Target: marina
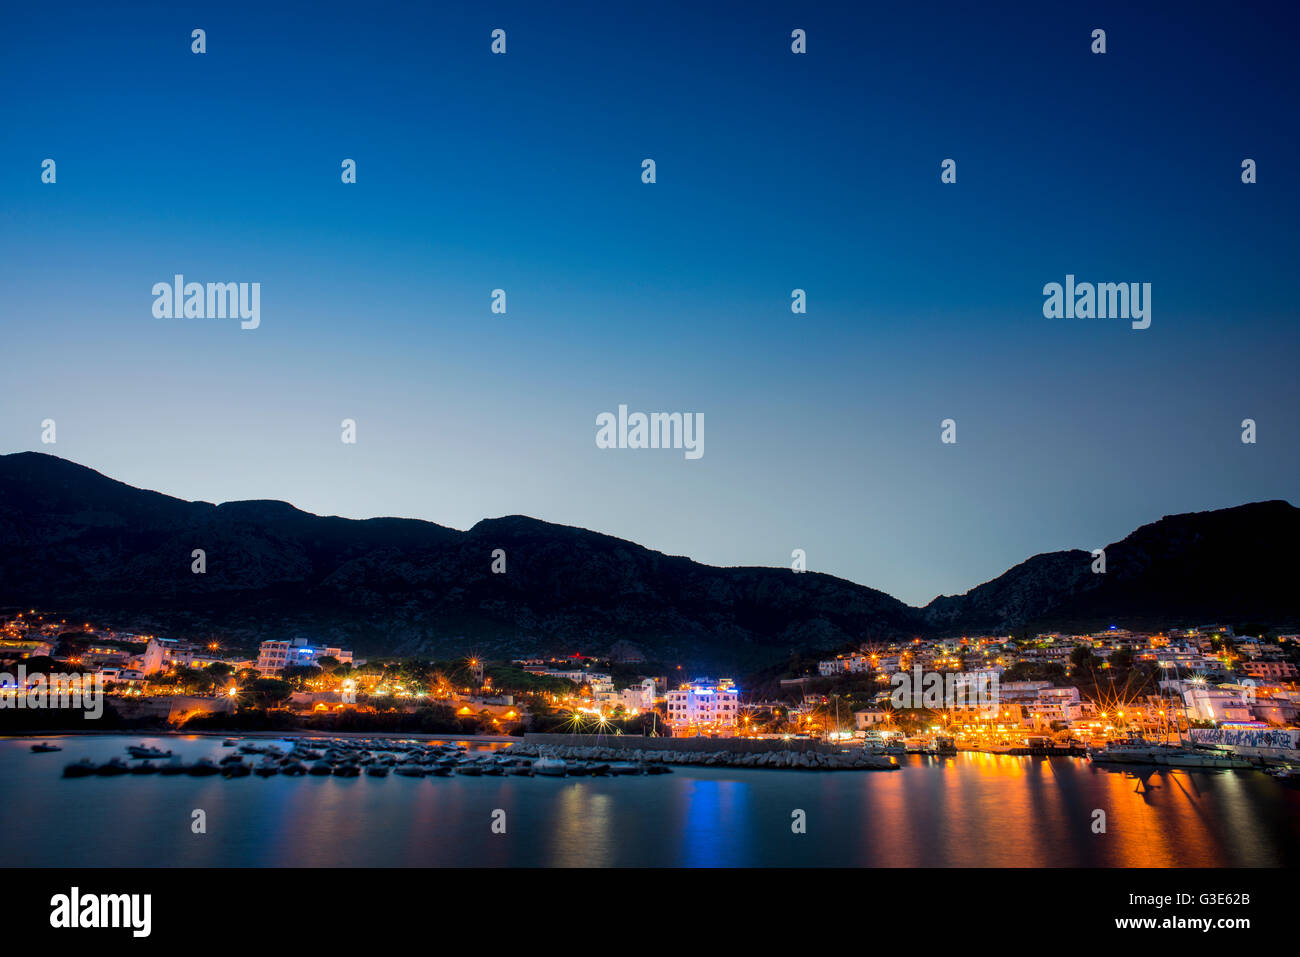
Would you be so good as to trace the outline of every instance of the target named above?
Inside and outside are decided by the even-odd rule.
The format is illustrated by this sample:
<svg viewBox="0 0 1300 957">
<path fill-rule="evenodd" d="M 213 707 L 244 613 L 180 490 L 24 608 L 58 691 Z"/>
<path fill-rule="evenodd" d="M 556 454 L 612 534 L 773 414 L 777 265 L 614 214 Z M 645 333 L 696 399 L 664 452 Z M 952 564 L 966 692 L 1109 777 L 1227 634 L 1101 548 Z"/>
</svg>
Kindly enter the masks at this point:
<svg viewBox="0 0 1300 957">
<path fill-rule="evenodd" d="M 1106 764 L 1081 757 L 1018 756 L 964 751 L 949 755 L 904 754 L 891 773 L 811 772 L 805 769 L 686 763 L 669 765 L 553 754 L 524 763 L 508 742 L 246 738 L 224 748 L 220 737 L 174 735 L 150 739 L 104 734 L 59 736 L 63 760 L 31 753 L 29 739 L 0 739 L 0 776 L 20 782 L 0 809 L 12 861 L 50 866 L 636 866 L 1293 866 L 1300 863 L 1300 792 L 1286 776 L 1252 771 Z M 44 838 L 66 821 L 98 821 L 70 845 Z M 168 759 L 129 759 L 125 747 L 142 744 L 173 753 Z M 1105 809 L 1111 829 L 1104 839 L 1089 830 L 1092 809 Z M 494 836 L 488 824 L 494 808 L 506 812 L 507 834 Z M 807 812 L 807 834 L 791 834 L 791 808 Z M 193 808 L 206 811 L 207 834 L 190 831 Z M 241 744 L 254 744 L 261 754 L 239 754 Z M 471 761 L 480 774 L 457 773 Z"/>
</svg>

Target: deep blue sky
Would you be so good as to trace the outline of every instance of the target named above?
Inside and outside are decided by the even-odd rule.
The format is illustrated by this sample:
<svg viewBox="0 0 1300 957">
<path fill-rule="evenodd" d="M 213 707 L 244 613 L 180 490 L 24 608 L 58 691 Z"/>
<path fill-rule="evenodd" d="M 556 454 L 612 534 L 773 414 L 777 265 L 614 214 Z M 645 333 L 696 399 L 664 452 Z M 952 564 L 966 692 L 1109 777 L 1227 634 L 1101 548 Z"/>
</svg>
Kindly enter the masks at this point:
<svg viewBox="0 0 1300 957">
<path fill-rule="evenodd" d="M 600 530 L 713 564 L 789 565 L 791 549 L 806 549 L 810 567 L 881 588 L 911 603 L 966 590 L 1039 551 L 1103 545 L 1164 514 L 1297 496 L 1297 92 L 1292 5 L 1087 4 L 793 4 L 303 4 L 279 13 L 273 4 L 7 5 L 0 37 L 1 451 L 50 451 L 130 483 L 193 499 L 282 498 L 314 513 L 415 516 L 464 529 L 482 518 L 517 513 Z M 192 280 L 262 282 L 261 329 L 215 320 L 156 320 L 149 289 L 180 271 Z M 1153 283 L 1153 326 L 1139 333 L 1120 320 L 1044 320 L 1041 287 L 1065 278 Z M 706 454 L 596 449 L 595 416 L 617 408 L 704 413 Z M 957 419 L 958 445 L 939 444 L 939 421 Z M 507 289 L 508 316 L 490 314 L 489 292 Z M 508 30 L 507 56 L 488 53 L 494 27 Z M 792 288 L 808 290 L 809 314 L 790 314 Z M 1259 444 L 1240 443 L 1242 418 L 1259 421 Z M 339 442 L 342 418 L 358 420 L 358 445 Z M 339 183 L 342 158 L 358 160 L 358 184 Z M 808 55 L 790 53 L 792 28 L 808 30 Z M 1107 55 L 1089 53 L 1092 28 L 1107 29 Z M 958 184 L 940 184 L 940 161 L 958 160 Z M 58 444 L 40 444 L 40 420 L 57 421 Z M 1239 182 L 1244 157 L 1259 162 L 1258 184 Z M 190 53 L 192 28 L 207 29 L 207 54 Z M 658 183 L 640 183 L 642 158 L 658 161 Z M 39 182 L 44 157 L 58 161 L 58 183 Z"/>
</svg>

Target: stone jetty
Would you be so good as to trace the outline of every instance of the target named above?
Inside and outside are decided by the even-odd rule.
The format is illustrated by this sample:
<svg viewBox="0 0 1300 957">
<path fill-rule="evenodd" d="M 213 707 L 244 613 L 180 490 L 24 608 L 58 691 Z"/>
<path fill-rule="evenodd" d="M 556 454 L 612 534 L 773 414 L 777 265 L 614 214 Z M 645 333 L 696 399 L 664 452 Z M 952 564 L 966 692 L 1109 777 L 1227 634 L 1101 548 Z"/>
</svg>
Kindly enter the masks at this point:
<svg viewBox="0 0 1300 957">
<path fill-rule="evenodd" d="M 609 746 L 589 746 L 539 745 L 520 743 L 507 748 L 505 753 L 515 756 L 534 758 L 542 755 L 576 761 L 610 761 L 676 765 L 811 770 L 896 770 L 900 767 L 888 758 L 867 754 L 859 750 L 828 754 L 815 751 L 800 751 L 777 750 L 744 753 L 732 751 L 680 751 L 664 749 L 624 748 Z"/>
</svg>

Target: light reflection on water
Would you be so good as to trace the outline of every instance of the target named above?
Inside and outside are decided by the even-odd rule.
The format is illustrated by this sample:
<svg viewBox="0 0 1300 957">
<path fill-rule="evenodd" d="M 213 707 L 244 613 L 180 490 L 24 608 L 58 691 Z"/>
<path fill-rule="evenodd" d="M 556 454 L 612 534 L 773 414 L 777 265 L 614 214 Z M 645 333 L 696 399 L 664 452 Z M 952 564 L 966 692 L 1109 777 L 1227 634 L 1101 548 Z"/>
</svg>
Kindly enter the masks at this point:
<svg viewBox="0 0 1300 957">
<path fill-rule="evenodd" d="M 968 753 L 942 758 L 906 757 L 900 772 L 820 772 L 678 768 L 671 776 L 563 779 L 506 777 L 401 778 L 248 778 L 135 777 L 62 779 L 62 766 L 86 756 L 101 762 L 142 741 L 172 750 L 186 761 L 229 754 L 215 737 L 66 736 L 61 754 L 30 754 L 31 739 L 0 739 L 0 827 L 6 864 L 44 866 L 881 866 L 1293 866 L 1300 861 L 1300 794 L 1257 772 L 1154 771 L 1141 777 L 1070 758 L 1017 757 Z M 207 834 L 191 834 L 191 812 L 198 807 L 207 813 Z M 1106 811 L 1107 833 L 1092 833 L 1093 809 Z M 492 812 L 506 811 L 506 834 L 492 833 Z M 806 813 L 807 834 L 791 831 L 794 810 Z"/>
</svg>

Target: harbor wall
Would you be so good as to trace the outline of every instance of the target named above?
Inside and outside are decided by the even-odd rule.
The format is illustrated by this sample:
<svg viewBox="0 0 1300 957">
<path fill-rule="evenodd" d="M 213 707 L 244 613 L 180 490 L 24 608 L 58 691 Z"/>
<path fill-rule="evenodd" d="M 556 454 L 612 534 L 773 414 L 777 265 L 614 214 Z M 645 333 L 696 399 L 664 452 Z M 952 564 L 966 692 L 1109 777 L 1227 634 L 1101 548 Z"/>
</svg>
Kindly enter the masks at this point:
<svg viewBox="0 0 1300 957">
<path fill-rule="evenodd" d="M 1300 760 L 1300 729 L 1250 728 L 1217 728 L 1213 729 L 1192 729 L 1189 734 L 1197 745 L 1219 748 L 1244 756 Z"/>
<path fill-rule="evenodd" d="M 828 754 L 838 753 L 843 747 L 806 739 L 774 739 L 690 737 L 677 738 L 636 735 L 607 735 L 547 733 L 525 733 L 524 742 L 530 745 L 580 747 L 595 747 L 690 752 L 703 752 L 762 753 L 774 751 L 813 752 Z"/>
</svg>

